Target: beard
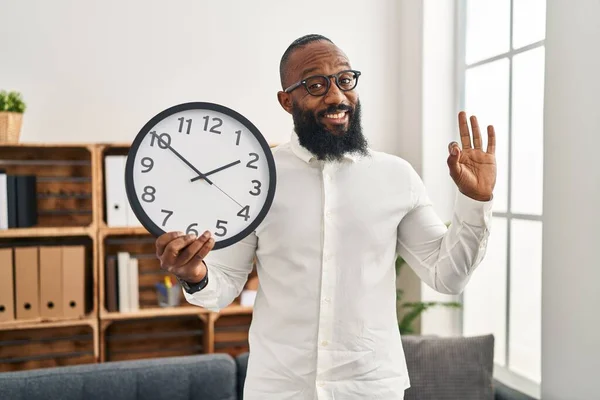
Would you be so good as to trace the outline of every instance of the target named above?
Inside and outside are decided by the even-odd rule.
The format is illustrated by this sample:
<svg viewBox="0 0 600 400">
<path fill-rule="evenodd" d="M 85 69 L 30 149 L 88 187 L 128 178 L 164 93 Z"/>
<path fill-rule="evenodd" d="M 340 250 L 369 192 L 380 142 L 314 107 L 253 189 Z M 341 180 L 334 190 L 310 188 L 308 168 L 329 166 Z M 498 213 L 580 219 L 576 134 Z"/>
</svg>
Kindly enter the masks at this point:
<svg viewBox="0 0 600 400">
<path fill-rule="evenodd" d="M 340 126 L 337 130 L 337 134 L 332 132 L 320 123 L 317 119 L 314 112 L 309 110 L 304 111 L 295 105 L 293 106 L 292 113 L 294 122 L 295 130 L 298 136 L 300 144 L 316 156 L 318 160 L 333 161 L 339 161 L 343 158 L 344 154 L 351 153 L 357 153 L 363 155 L 367 155 L 368 143 L 362 132 L 361 119 L 361 106 L 359 100 L 354 109 L 350 106 L 341 104 L 336 106 L 332 106 L 319 113 L 317 117 L 324 117 L 325 114 L 332 114 L 345 111 L 349 113 L 349 123 L 346 131 Z"/>
</svg>

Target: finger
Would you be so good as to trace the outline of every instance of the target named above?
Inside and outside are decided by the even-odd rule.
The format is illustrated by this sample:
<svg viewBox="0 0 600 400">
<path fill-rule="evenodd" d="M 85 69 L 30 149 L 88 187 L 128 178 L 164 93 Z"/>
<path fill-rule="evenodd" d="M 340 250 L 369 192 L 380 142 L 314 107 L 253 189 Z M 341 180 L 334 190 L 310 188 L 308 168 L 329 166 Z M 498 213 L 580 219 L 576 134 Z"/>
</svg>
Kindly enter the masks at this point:
<svg viewBox="0 0 600 400">
<path fill-rule="evenodd" d="M 463 149 L 468 149 L 472 148 L 470 135 L 467 120 L 466 113 L 463 111 L 461 111 L 458 116 L 459 129 L 461 142 Z"/>
<path fill-rule="evenodd" d="M 471 116 L 470 121 L 471 121 L 471 125 L 473 138 L 473 145 L 475 149 L 481 149 L 482 145 L 482 142 L 480 130 L 476 116 Z"/>
<path fill-rule="evenodd" d="M 457 156 L 459 154 L 460 150 L 460 148 L 457 142 L 455 141 L 453 141 L 449 143 L 448 148 L 449 154 L 453 156 Z"/>
<path fill-rule="evenodd" d="M 488 153 L 495 154 L 496 137 L 494 127 L 491 125 L 487 127 L 488 138 L 487 151 Z"/>
<path fill-rule="evenodd" d="M 183 249 L 179 254 L 175 262 L 175 265 L 180 266 L 186 264 L 192 260 L 192 259 L 205 244 L 210 238 L 210 233 L 211 232 L 207 231 L 195 240 L 190 244 Z"/>
<path fill-rule="evenodd" d="M 196 257 L 201 259 L 202 261 L 214 247 L 215 243 L 215 240 L 212 236 L 211 238 L 207 240 L 207 241 L 197 254 Z"/>
<path fill-rule="evenodd" d="M 162 264 L 168 267 L 176 264 L 178 256 L 183 249 L 196 240 L 196 237 L 193 233 L 188 235 L 178 237 L 167 244 L 167 245 L 164 249 L 164 251 L 160 257 Z"/>
<path fill-rule="evenodd" d="M 449 175 L 455 180 L 460 176 L 461 164 L 460 166 L 459 160 L 460 156 L 458 155 L 450 155 L 447 159 L 447 164 L 449 168 Z M 457 145 L 456 148 L 458 148 Z"/>
<path fill-rule="evenodd" d="M 155 243 L 156 245 L 156 256 L 161 257 L 167 245 L 173 240 L 186 234 L 182 233 L 184 232 L 177 231 L 173 231 L 175 232 L 169 232 L 159 236 Z"/>
<path fill-rule="evenodd" d="M 191 276 L 195 274 L 196 269 L 200 266 L 204 259 L 213 248 L 215 243 L 214 238 L 210 237 L 204 244 L 192 257 L 189 262 L 183 265 L 175 267 L 170 271 L 177 276 L 184 277 Z"/>
</svg>

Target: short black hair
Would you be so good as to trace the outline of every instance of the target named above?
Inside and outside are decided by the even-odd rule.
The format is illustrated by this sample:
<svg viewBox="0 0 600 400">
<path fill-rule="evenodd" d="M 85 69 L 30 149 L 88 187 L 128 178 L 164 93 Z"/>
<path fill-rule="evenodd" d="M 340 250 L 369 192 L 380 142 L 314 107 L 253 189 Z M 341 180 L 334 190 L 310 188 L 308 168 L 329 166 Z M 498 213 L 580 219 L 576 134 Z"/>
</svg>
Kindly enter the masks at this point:
<svg viewBox="0 0 600 400">
<path fill-rule="evenodd" d="M 285 72 L 289 59 L 292 53 L 296 50 L 310 43 L 317 41 L 327 41 L 334 44 L 332 40 L 322 35 L 318 34 L 309 34 L 301 37 L 293 41 L 288 47 L 282 56 L 280 63 L 280 80 L 283 89 L 284 84 Z"/>
</svg>

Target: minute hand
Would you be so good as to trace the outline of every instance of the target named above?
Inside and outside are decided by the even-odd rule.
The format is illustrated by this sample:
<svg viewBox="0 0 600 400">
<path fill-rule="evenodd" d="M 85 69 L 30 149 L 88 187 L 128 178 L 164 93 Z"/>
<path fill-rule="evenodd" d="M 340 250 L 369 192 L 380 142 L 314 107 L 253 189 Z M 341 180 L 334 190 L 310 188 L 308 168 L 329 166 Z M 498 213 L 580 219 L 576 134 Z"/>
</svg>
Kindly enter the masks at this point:
<svg viewBox="0 0 600 400">
<path fill-rule="evenodd" d="M 203 176 L 201 175 L 195 177 L 191 179 L 191 182 L 193 182 L 200 179 L 207 179 L 206 176 L 210 175 L 228 168 L 238 164 L 242 161 L 238 160 L 223 166 L 215 169 L 205 173 Z"/>
<path fill-rule="evenodd" d="M 160 142 L 165 146 L 171 151 L 181 160 L 189 167 L 201 177 L 205 179 L 208 184 L 213 185 L 213 182 L 210 180 L 196 168 L 169 144 L 169 143 L 162 139 L 160 137 L 158 134 L 154 133 L 154 134 L 158 140 Z"/>
</svg>

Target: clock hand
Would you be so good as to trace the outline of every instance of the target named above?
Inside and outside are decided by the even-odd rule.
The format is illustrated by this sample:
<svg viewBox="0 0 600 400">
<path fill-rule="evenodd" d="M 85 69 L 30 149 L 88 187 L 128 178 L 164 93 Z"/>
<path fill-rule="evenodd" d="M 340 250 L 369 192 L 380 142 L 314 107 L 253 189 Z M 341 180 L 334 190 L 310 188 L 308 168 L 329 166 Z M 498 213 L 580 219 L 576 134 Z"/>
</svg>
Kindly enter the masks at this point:
<svg viewBox="0 0 600 400">
<path fill-rule="evenodd" d="M 155 135 L 159 142 L 163 143 L 164 146 L 170 150 L 181 160 L 195 172 L 200 176 L 205 179 L 208 184 L 213 185 L 213 182 L 207 178 L 196 168 L 178 152 L 167 142 L 165 140 L 161 139 L 159 135 L 155 133 L 152 133 Z"/>
<path fill-rule="evenodd" d="M 242 162 L 238 159 L 237 161 L 230 163 L 226 165 L 213 170 L 205 173 L 204 176 L 197 176 L 191 179 L 191 182 L 193 182 L 200 179 L 205 179 L 206 176 L 210 175 L 228 168 L 238 164 Z"/>
<path fill-rule="evenodd" d="M 241 207 L 244 207 L 210 180 L 203 174 L 198 170 L 195 167 L 173 148 L 171 146 L 167 141 L 162 140 L 158 134 L 154 133 L 160 143 L 161 142 L 182 160 L 187 165 L 198 174 L 199 177 L 204 179 L 206 182 L 215 187 L 224 194 Z"/>
</svg>

